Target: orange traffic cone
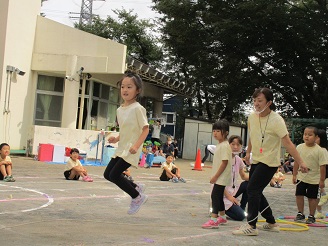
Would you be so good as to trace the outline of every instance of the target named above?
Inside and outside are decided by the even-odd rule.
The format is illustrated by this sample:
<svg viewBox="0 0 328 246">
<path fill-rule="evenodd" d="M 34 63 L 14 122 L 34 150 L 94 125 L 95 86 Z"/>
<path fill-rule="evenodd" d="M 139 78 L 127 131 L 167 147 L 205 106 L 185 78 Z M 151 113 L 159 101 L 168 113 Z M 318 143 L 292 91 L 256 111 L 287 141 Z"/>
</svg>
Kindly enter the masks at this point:
<svg viewBox="0 0 328 246">
<path fill-rule="evenodd" d="M 195 162 L 194 167 L 192 170 L 202 171 L 201 162 L 201 153 L 200 149 L 198 149 Z"/>
</svg>

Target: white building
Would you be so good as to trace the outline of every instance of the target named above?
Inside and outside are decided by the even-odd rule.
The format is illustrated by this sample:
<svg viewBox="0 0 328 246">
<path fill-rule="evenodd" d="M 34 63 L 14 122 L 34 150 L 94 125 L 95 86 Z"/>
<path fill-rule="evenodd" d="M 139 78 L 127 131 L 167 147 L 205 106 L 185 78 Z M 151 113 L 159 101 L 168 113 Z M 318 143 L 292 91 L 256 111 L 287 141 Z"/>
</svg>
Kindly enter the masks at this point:
<svg viewBox="0 0 328 246">
<path fill-rule="evenodd" d="M 160 116 L 162 111 L 163 94 L 168 91 L 174 93 L 191 94 L 188 88 L 176 81 L 172 81 L 164 75 L 131 58 L 127 59 L 126 46 L 61 24 L 40 16 L 41 0 L 0 0 L 0 107 L 3 111 L 0 115 L 1 128 L 0 133 L 0 142 L 7 142 L 13 151 L 28 148 L 30 153 L 37 154 L 37 147 L 39 143 L 50 143 L 85 149 L 90 157 L 94 157 L 96 153 L 95 147 L 101 140 L 98 129 L 108 130 L 115 123 L 116 111 L 119 104 L 119 91 L 116 86 L 116 82 L 120 79 L 127 67 L 132 70 L 137 70 L 146 82 L 144 96 L 152 98 L 154 107 L 153 112 Z"/>
</svg>

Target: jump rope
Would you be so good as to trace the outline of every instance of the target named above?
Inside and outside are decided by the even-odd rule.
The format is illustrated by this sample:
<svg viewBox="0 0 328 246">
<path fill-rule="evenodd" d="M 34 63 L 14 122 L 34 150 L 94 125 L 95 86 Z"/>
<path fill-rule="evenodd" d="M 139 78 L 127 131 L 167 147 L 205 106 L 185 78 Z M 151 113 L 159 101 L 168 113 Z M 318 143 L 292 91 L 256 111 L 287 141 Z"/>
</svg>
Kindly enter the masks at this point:
<svg viewBox="0 0 328 246">
<path fill-rule="evenodd" d="M 282 195 L 282 196 L 281 196 L 272 202 L 267 204 L 269 205 L 266 207 L 261 211 L 259 213 L 255 218 L 249 221 L 246 222 L 249 223 L 250 223 L 258 219 L 259 215 L 261 214 L 273 204 L 280 200 L 283 196 L 284 197 L 285 193 L 286 195 L 288 191 L 289 193 L 289 190 L 286 190 Z M 308 167 L 308 171 L 305 175 L 303 179 L 298 180 L 298 182 L 294 185 L 296 186 L 305 179 L 308 174 L 310 170 Z M 301 171 L 301 169 L 297 170 L 300 171 Z"/>
<path fill-rule="evenodd" d="M 246 222 L 249 223 L 250 223 L 258 219 L 259 215 L 261 214 L 273 204 L 280 200 L 285 194 L 288 194 L 286 193 L 291 191 L 287 190 L 281 195 L 281 196 L 272 202 L 267 204 L 269 205 L 267 206 L 261 211 L 259 213 L 256 217 L 249 221 Z M 294 185 L 296 186 L 305 179 L 308 174 L 308 173 L 310 170 L 308 167 L 308 171 L 303 178 L 303 179 L 298 180 L 298 182 Z M 297 171 L 301 171 L 301 169 L 300 169 Z M 233 184 L 234 186 L 234 183 Z"/>
</svg>

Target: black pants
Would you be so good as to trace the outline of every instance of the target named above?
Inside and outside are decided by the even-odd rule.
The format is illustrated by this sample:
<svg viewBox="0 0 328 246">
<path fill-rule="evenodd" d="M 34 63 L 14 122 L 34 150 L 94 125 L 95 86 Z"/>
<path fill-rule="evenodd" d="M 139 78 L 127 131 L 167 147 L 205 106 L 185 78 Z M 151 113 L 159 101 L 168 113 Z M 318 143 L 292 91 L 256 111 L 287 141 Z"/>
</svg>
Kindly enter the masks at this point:
<svg viewBox="0 0 328 246">
<path fill-rule="evenodd" d="M 245 210 L 248 199 L 247 191 L 248 181 L 243 181 L 240 185 L 238 190 L 237 193 L 233 196 L 236 198 L 240 196 L 242 193 L 242 197 L 240 203 L 240 207 L 244 210 Z"/>
<path fill-rule="evenodd" d="M 252 164 L 251 169 L 249 175 L 249 181 L 247 189 L 248 199 L 248 214 L 247 218 L 248 224 L 256 228 L 257 218 L 260 211 L 262 215 L 265 218 L 267 223 L 274 224 L 275 220 L 273 216 L 272 211 L 263 193 L 264 188 L 268 185 L 273 176 L 277 169 L 277 167 L 270 167 L 262 163 Z"/>
<path fill-rule="evenodd" d="M 213 155 L 213 153 L 209 151 L 207 147 L 209 145 L 206 145 L 205 148 L 205 154 L 201 161 L 203 163 L 205 163 L 206 159 L 208 158 L 210 154 Z"/>
<path fill-rule="evenodd" d="M 169 181 L 171 178 L 168 177 L 165 169 L 164 168 L 160 177 L 160 180 L 163 181 Z M 170 171 L 174 174 L 176 174 L 177 169 L 175 168 L 174 168 Z"/>
<path fill-rule="evenodd" d="M 225 207 L 223 198 L 224 196 L 224 194 L 225 186 L 220 185 L 216 184 L 214 184 L 211 195 L 212 203 L 212 213 L 214 214 L 218 214 L 220 210 L 221 211 L 225 211 Z"/>
<path fill-rule="evenodd" d="M 135 189 L 137 185 L 130 180 L 126 179 L 124 176 L 123 172 L 131 166 L 132 165 L 128 163 L 123 159 L 119 157 L 117 157 L 111 159 L 104 172 L 104 178 L 114 183 L 121 189 L 128 194 L 133 198 L 135 198 L 139 196 L 139 192 Z"/>
</svg>

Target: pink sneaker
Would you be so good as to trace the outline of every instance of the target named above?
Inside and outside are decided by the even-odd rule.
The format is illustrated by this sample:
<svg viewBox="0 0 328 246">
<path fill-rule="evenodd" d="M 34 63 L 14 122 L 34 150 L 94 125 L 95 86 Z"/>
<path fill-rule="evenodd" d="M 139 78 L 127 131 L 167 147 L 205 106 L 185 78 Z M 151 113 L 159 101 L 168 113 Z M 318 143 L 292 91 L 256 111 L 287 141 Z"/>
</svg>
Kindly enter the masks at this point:
<svg viewBox="0 0 328 246">
<path fill-rule="evenodd" d="M 86 182 L 93 182 L 93 179 L 89 176 L 85 176 L 85 178 L 84 176 L 82 180 Z"/>
<path fill-rule="evenodd" d="M 223 224 L 227 224 L 228 221 L 225 219 L 219 216 L 217 220 L 218 224 L 225 225 Z"/>
<path fill-rule="evenodd" d="M 219 224 L 218 220 L 217 222 L 214 222 L 211 218 L 210 220 L 203 224 L 202 227 L 202 228 L 207 229 L 215 229 L 219 228 Z"/>
</svg>

